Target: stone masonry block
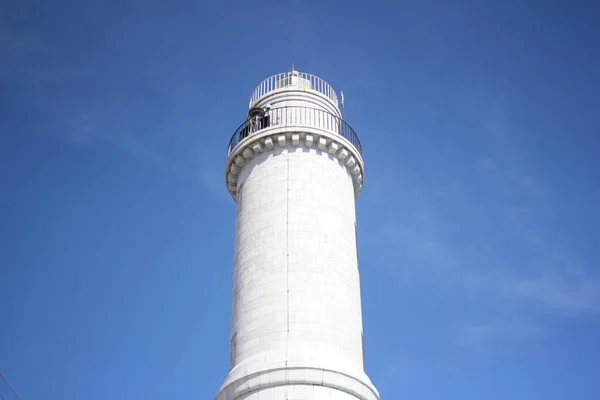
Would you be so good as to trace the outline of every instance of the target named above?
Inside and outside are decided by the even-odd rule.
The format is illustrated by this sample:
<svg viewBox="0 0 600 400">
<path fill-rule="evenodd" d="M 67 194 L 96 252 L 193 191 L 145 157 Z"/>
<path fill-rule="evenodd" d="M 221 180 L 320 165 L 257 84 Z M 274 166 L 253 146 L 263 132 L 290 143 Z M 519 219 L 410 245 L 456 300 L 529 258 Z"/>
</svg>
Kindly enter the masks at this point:
<svg viewBox="0 0 600 400">
<path fill-rule="evenodd" d="M 318 142 L 317 149 L 318 149 L 322 151 L 326 149 L 327 144 L 327 140 L 325 138 L 321 137 L 319 137 Z"/>
<path fill-rule="evenodd" d="M 299 146 L 300 136 L 299 134 L 292 134 L 292 145 L 297 147 Z"/>
<path fill-rule="evenodd" d="M 337 143 L 333 142 L 331 142 L 329 146 L 328 151 L 329 154 L 333 154 L 336 153 L 339 149 L 339 145 Z"/>
<path fill-rule="evenodd" d="M 278 135 L 277 140 L 279 146 L 282 147 L 282 148 L 286 146 L 286 138 L 285 134 L 280 134 L 282 135 Z"/>
<path fill-rule="evenodd" d="M 259 142 L 257 142 L 252 145 L 252 151 L 257 155 L 262 153 L 263 151 L 263 147 L 261 143 Z"/>
<path fill-rule="evenodd" d="M 272 150 L 274 147 L 273 139 L 271 137 L 267 137 L 264 142 L 265 146 L 267 150 Z"/>
<path fill-rule="evenodd" d="M 336 154 L 336 158 L 337 158 L 342 161 L 346 159 L 348 157 L 349 153 L 347 149 L 343 148 Z"/>
<path fill-rule="evenodd" d="M 308 148 L 312 148 L 314 137 L 313 139 L 313 135 L 309 134 L 306 134 L 305 139 L 305 146 Z"/>
<path fill-rule="evenodd" d="M 247 147 L 247 148 L 244 149 L 242 153 L 243 157 L 247 159 L 248 160 L 252 159 L 254 157 L 254 153 L 253 150 Z"/>
<path fill-rule="evenodd" d="M 243 167 L 246 163 L 246 159 L 245 158 L 241 156 L 237 156 L 235 162 L 239 167 Z"/>
<path fill-rule="evenodd" d="M 236 174 L 236 175 L 240 173 L 241 169 L 237 164 L 233 163 L 232 163 L 230 168 L 230 172 Z"/>
</svg>

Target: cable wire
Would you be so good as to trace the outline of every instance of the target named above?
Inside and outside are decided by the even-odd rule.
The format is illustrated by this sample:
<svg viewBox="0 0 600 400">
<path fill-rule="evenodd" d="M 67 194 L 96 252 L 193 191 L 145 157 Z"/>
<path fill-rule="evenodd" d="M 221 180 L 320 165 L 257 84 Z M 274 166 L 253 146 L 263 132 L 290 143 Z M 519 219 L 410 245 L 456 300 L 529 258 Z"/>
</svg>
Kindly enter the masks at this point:
<svg viewBox="0 0 600 400">
<path fill-rule="evenodd" d="M 18 400 L 21 400 L 20 396 L 17 393 L 10 383 L 1 371 L 0 372 L 0 377 L 6 384 Z"/>
</svg>

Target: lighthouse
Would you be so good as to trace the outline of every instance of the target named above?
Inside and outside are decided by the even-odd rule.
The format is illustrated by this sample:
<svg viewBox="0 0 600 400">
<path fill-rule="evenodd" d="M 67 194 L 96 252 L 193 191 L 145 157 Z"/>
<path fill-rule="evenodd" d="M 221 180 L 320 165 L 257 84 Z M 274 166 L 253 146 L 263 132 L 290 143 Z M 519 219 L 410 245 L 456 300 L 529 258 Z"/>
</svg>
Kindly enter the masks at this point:
<svg viewBox="0 0 600 400">
<path fill-rule="evenodd" d="M 293 70 L 272 76 L 260 83 L 252 93 L 246 118 L 233 135 L 229 143 L 225 174 L 227 187 L 236 205 L 231 328 L 230 335 L 229 373 L 216 396 L 217 400 L 379 400 L 379 394 L 364 371 L 363 332 L 356 227 L 355 202 L 363 186 L 364 168 L 361 145 L 355 131 L 343 120 L 338 96 L 332 87 L 321 78 Z"/>
</svg>

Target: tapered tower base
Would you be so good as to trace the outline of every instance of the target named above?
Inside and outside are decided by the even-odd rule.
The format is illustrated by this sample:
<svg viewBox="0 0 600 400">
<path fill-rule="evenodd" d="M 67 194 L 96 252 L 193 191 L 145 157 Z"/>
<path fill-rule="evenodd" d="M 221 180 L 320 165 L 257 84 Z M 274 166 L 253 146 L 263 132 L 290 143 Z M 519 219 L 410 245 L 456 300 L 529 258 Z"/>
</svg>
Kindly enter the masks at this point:
<svg viewBox="0 0 600 400">
<path fill-rule="evenodd" d="M 245 372 L 239 373 L 240 377 L 236 379 L 237 373 L 234 369 L 217 395 L 217 400 L 361 400 L 379 400 L 378 394 L 367 377 L 363 374 L 362 380 L 352 376 L 329 370 L 310 367 L 285 367 L 275 368 L 248 374 Z"/>
</svg>

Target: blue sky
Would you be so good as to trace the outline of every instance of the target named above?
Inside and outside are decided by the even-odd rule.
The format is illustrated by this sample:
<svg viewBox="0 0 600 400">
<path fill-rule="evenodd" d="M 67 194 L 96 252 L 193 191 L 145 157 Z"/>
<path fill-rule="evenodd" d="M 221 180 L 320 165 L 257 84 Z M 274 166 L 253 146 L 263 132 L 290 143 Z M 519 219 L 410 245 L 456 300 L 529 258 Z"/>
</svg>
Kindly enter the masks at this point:
<svg viewBox="0 0 600 400">
<path fill-rule="evenodd" d="M 597 399 L 600 395 L 600 278 L 598 236 L 600 192 L 598 185 L 600 55 L 597 44 L 600 9 L 590 1 L 483 1 L 344 2 L 90 1 L 7 1 L 0 7 L 0 367 L 24 399 L 211 399 L 227 374 L 235 206 L 226 191 L 223 175 L 228 139 L 243 120 L 251 91 L 262 79 L 292 67 L 318 75 L 346 94 L 345 119 L 355 128 L 363 144 L 366 166 L 365 185 L 357 206 L 367 372 L 385 399 Z M 10 399 L 8 388 L 0 385 L 0 394 Z"/>
</svg>

